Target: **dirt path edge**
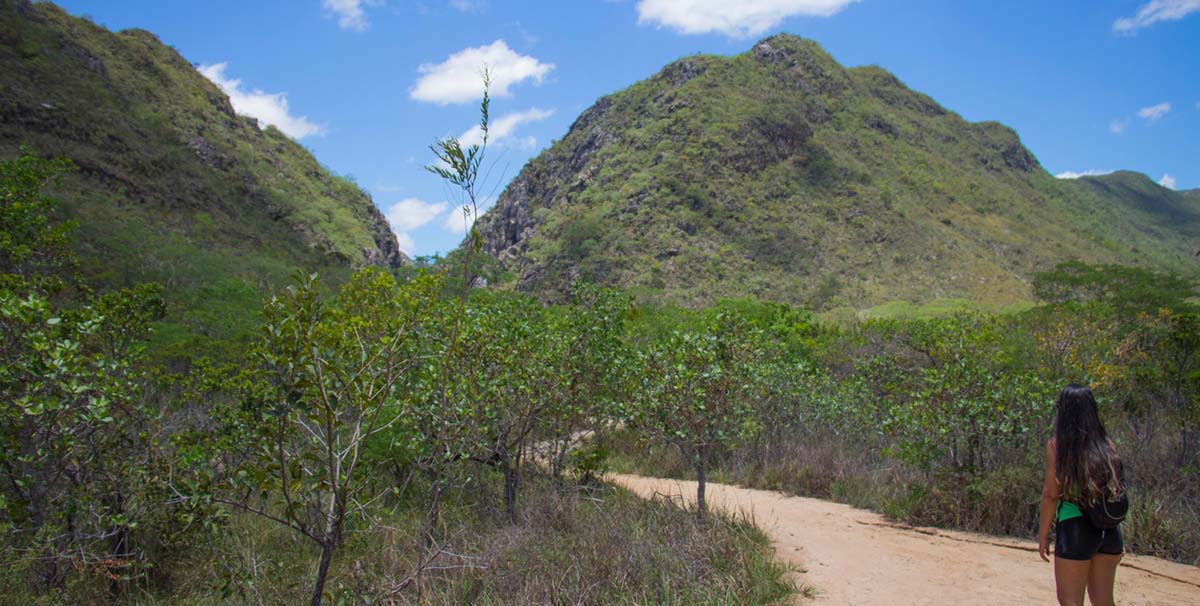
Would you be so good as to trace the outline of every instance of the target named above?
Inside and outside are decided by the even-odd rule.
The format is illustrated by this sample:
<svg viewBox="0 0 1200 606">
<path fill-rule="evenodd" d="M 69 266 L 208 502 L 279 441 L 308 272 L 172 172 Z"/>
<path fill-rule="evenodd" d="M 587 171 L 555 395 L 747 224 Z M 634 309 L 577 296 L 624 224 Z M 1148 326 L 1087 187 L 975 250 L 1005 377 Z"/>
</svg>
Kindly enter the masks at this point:
<svg viewBox="0 0 1200 606">
<path fill-rule="evenodd" d="M 816 589 L 818 595 L 811 603 L 835 606 L 890 604 L 940 605 L 945 604 L 1054 604 L 1053 566 L 1041 561 L 1031 541 L 954 531 L 907 526 L 888 521 L 876 513 L 826 501 L 728 485 L 708 483 L 709 506 L 750 516 L 768 534 L 779 557 L 799 569 L 801 582 Z M 1116 600 L 1124 606 L 1200 606 L 1200 568 L 1150 557 L 1127 554 L 1117 575 Z M 645 498 L 666 498 L 691 504 L 695 498 L 695 482 L 610 473 L 609 479 Z"/>
</svg>

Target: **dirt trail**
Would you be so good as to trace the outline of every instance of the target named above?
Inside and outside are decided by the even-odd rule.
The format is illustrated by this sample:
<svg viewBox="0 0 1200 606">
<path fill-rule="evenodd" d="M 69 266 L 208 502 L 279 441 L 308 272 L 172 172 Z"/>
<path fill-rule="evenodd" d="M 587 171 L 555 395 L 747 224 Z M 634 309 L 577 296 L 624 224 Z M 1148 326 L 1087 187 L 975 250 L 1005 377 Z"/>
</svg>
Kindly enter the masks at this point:
<svg viewBox="0 0 1200 606">
<path fill-rule="evenodd" d="M 781 493 L 711 483 L 706 486 L 710 507 L 747 512 L 767 533 L 780 557 L 801 571 L 800 581 L 818 591 L 814 604 L 826 606 L 1016 604 L 1055 604 L 1052 565 L 1041 561 L 1032 542 L 962 532 L 900 527 L 871 512 L 817 499 L 788 496 Z M 1117 575 L 1117 602 L 1125 606 L 1200 606 L 1200 569 L 1155 558 L 1126 555 Z M 646 498 L 658 495 L 695 501 L 695 482 L 613 474 L 609 478 Z"/>
</svg>

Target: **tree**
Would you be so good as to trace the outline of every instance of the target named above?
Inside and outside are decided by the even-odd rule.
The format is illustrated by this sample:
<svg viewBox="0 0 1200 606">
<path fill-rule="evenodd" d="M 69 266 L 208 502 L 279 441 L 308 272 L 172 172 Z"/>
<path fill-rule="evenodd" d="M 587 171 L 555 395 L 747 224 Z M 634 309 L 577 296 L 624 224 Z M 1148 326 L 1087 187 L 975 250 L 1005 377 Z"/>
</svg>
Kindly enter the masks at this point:
<svg viewBox="0 0 1200 606">
<path fill-rule="evenodd" d="M 632 309 L 632 300 L 620 291 L 576 281 L 572 286 L 571 303 L 550 310 L 546 332 L 549 338 L 544 351 L 548 375 L 543 395 L 548 401 L 541 439 L 550 446 L 549 460 L 553 477 L 561 479 L 568 453 L 581 436 L 589 432 L 601 443 L 606 426 L 622 415 L 618 407 L 629 399 L 632 355 L 623 338 L 626 324 Z"/>
<path fill-rule="evenodd" d="M 503 477 L 504 510 L 510 521 L 515 522 L 517 497 L 521 480 L 521 469 L 529 437 L 544 421 L 550 405 L 546 389 L 555 380 L 553 360 L 547 357 L 546 342 L 553 338 L 544 322 L 544 311 L 536 300 L 524 296 L 481 293 L 473 296 L 467 309 L 462 344 L 453 363 L 458 368 L 452 386 L 452 399 L 470 412 L 470 425 L 478 431 L 473 437 L 472 455 L 476 460 L 499 469 Z"/>
<path fill-rule="evenodd" d="M 448 137 L 437 140 L 430 148 L 437 162 L 425 167 L 457 192 L 464 220 L 468 226 L 461 261 L 461 282 L 455 294 L 454 308 L 439 309 L 435 344 L 436 350 L 430 352 L 430 357 L 440 361 L 427 367 L 436 370 L 437 376 L 426 376 L 419 382 L 426 394 L 417 410 L 423 445 L 414 450 L 414 464 L 429 478 L 431 499 L 427 523 L 427 536 L 431 538 L 440 520 L 440 501 L 448 475 L 449 466 L 467 455 L 469 427 L 466 423 L 471 411 L 469 404 L 455 400 L 452 386 L 461 367 L 453 362 L 463 357 L 460 351 L 468 297 L 476 282 L 474 259 L 482 249 L 482 238 L 474 222 L 479 214 L 484 176 L 481 172 L 489 138 L 490 76 L 486 66 L 482 74 L 483 88 L 480 110 L 480 143 L 463 147 L 458 138 Z"/>
<path fill-rule="evenodd" d="M 362 456 L 368 441 L 381 432 L 409 421 L 409 409 L 403 405 L 409 372 L 419 363 L 420 329 L 439 289 L 436 279 L 425 277 L 398 287 L 389 273 L 369 268 L 354 275 L 331 302 L 320 296 L 315 276 L 305 276 L 284 295 L 274 297 L 267 303 L 261 341 L 254 355 L 259 362 L 259 388 L 249 395 L 247 405 L 254 409 L 260 449 L 231 479 L 232 495 L 219 500 L 279 523 L 313 541 L 322 550 L 310 604 L 320 605 L 330 561 L 345 539 L 347 520 L 368 514 L 367 506 L 380 495 L 368 493 L 372 482 L 362 471 Z"/>
<path fill-rule="evenodd" d="M 755 394 L 755 374 L 759 353 L 745 326 L 729 314 L 721 313 L 697 330 L 676 331 L 642 353 L 642 376 L 638 409 L 632 415 L 631 423 L 651 437 L 677 447 L 696 472 L 698 517 L 705 519 L 707 512 L 705 490 L 710 457 L 715 448 L 729 446 L 755 431 L 752 404 Z"/>
<path fill-rule="evenodd" d="M 1050 385 L 1035 372 L 1018 367 L 1003 338 L 1011 328 L 1005 319 L 977 314 L 959 314 L 949 317 L 903 322 L 897 326 L 896 337 L 914 360 L 898 378 L 900 385 L 887 423 L 888 429 L 900 438 L 895 452 L 900 458 L 927 470 L 938 464 L 970 476 L 980 476 L 1020 457 L 1037 439 L 1053 394 Z"/>
<path fill-rule="evenodd" d="M 1136 327 L 1118 351 L 1119 357 L 1128 374 L 1128 398 L 1136 416 L 1146 416 L 1155 411 L 1144 404 L 1157 404 L 1179 428 L 1179 442 L 1176 466 L 1181 467 L 1191 464 L 1197 455 L 1195 447 L 1197 428 L 1200 424 L 1200 316 L 1196 313 L 1181 313 L 1164 308 L 1153 314 L 1143 314 L 1138 317 Z"/>
<path fill-rule="evenodd" d="M 140 392 L 145 378 L 137 366 L 141 343 L 150 321 L 161 314 L 161 301 L 155 288 L 117 292 L 73 311 L 60 310 L 42 296 L 0 290 L 0 416 L 0 476 L 4 476 L 0 504 L 15 536 L 35 537 L 31 548 L 41 553 L 48 566 L 43 575 L 48 586 L 58 585 L 66 571 L 58 566 L 62 560 L 80 560 L 82 564 L 120 570 L 112 574 L 126 575 L 125 564 L 141 564 L 130 534 L 143 514 L 152 513 L 158 504 L 139 500 L 137 495 L 163 480 L 152 467 L 150 434 L 145 426 L 153 419 Z M 132 313 L 133 319 L 122 319 L 114 313 L 121 308 Z"/>
</svg>

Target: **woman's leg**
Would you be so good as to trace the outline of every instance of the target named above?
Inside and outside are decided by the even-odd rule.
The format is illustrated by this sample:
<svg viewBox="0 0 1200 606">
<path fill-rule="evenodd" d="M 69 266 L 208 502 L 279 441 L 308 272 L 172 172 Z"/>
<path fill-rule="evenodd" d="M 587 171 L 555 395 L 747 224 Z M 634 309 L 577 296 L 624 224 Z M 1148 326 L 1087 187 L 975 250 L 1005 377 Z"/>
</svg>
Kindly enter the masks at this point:
<svg viewBox="0 0 1200 606">
<path fill-rule="evenodd" d="M 1093 562 L 1089 560 L 1073 560 L 1055 556 L 1054 563 L 1055 577 L 1058 601 L 1061 606 L 1084 606 L 1085 591 L 1088 587 L 1089 577 L 1089 571 Z"/>
<path fill-rule="evenodd" d="M 1114 584 L 1116 570 L 1123 555 L 1098 553 L 1092 558 L 1087 583 L 1087 593 L 1093 606 L 1114 606 Z"/>
</svg>

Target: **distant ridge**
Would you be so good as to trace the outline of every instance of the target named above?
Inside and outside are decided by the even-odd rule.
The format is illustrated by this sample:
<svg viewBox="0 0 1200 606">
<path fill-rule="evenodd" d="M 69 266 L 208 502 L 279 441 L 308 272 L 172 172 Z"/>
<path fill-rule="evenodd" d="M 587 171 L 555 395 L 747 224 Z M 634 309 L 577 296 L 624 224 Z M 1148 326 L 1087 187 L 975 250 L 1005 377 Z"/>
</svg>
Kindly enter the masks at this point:
<svg viewBox="0 0 1200 606">
<path fill-rule="evenodd" d="M 1125 205 L 1132 209 L 1186 223 L 1200 221 L 1200 211 L 1187 192 L 1177 192 L 1160 185 L 1145 174 L 1129 171 L 1118 171 L 1102 175 L 1081 177 L 1078 181 L 1106 200 Z"/>
</svg>

